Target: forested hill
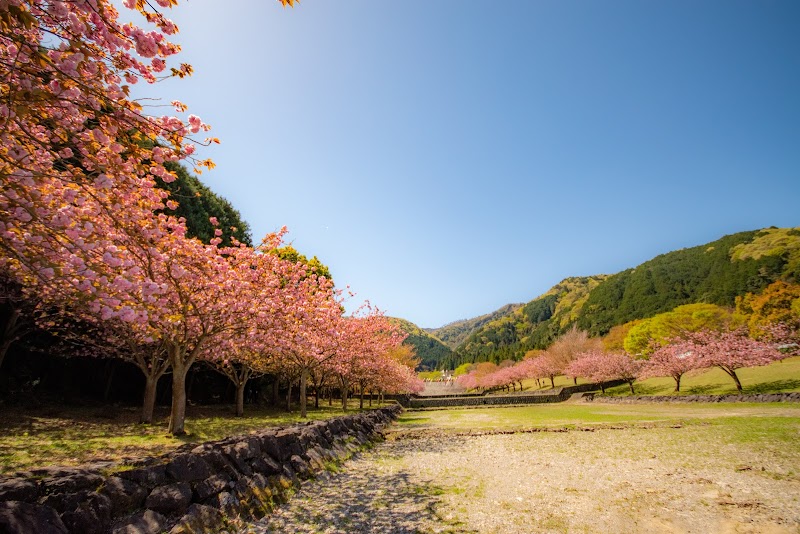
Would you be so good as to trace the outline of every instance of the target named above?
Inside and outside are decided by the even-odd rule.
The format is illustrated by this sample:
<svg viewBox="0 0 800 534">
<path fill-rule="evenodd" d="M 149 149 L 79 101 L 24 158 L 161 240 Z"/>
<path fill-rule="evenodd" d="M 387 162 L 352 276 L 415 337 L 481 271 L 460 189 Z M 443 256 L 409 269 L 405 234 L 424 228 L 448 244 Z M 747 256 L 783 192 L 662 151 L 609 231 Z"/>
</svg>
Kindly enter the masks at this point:
<svg viewBox="0 0 800 534">
<path fill-rule="evenodd" d="M 502 318 L 513 313 L 525 304 L 507 304 L 494 312 L 470 319 L 465 319 L 453 322 L 438 328 L 427 328 L 423 330 L 436 337 L 452 349 L 456 348 L 469 337 L 469 335 L 484 325 L 488 323 Z"/>
<path fill-rule="evenodd" d="M 406 320 L 398 318 L 390 318 L 388 319 L 398 325 L 409 336 L 405 339 L 404 344 L 414 347 L 417 357 L 421 360 L 419 366 L 419 370 L 430 370 L 438 368 L 442 362 L 450 358 L 452 354 L 452 350 L 439 339 L 435 336 L 427 332 L 416 325 Z"/>
<path fill-rule="evenodd" d="M 451 358 L 442 363 L 446 367 L 453 368 L 465 362 L 491 361 L 499 362 L 508 359 L 520 360 L 528 350 L 545 347 L 577 320 L 577 315 L 593 289 L 597 287 L 607 276 L 603 275 L 599 276 L 567 278 L 539 297 L 522 306 L 515 308 L 513 312 L 484 324 L 472 332 L 456 349 Z"/>
<path fill-rule="evenodd" d="M 453 368 L 461 363 L 522 358 L 528 350 L 546 348 L 556 337 L 575 324 L 595 336 L 606 334 L 613 326 L 671 310 L 680 305 L 700 302 L 733 307 L 737 296 L 758 292 L 776 280 L 800 282 L 800 228 L 771 228 L 734 234 L 707 244 L 663 254 L 636 267 L 613 275 L 567 278 L 533 301 L 481 323 L 470 330 L 464 321 L 453 323 L 460 337 L 450 336 L 447 330 L 451 325 L 431 331 L 441 339 L 461 339 L 451 356 L 445 359 L 439 367 Z"/>
<path fill-rule="evenodd" d="M 726 236 L 714 242 L 661 255 L 632 269 L 613 275 L 591 293 L 578 318 L 578 326 L 593 335 L 604 335 L 611 327 L 633 320 L 652 316 L 684 304 L 701 302 L 733 307 L 736 297 L 749 292 L 757 292 L 776 280 L 800 282 L 800 228 L 779 229 L 771 228 L 758 231 L 744 232 Z"/>
</svg>

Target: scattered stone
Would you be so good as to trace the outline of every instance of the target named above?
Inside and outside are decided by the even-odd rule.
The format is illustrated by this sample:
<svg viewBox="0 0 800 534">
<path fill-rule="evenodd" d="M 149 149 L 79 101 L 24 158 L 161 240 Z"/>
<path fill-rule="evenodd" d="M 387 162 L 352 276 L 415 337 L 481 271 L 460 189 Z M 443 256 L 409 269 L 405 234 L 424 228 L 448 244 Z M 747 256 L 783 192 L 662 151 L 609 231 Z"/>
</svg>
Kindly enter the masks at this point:
<svg viewBox="0 0 800 534">
<path fill-rule="evenodd" d="M 97 493 L 93 493 L 80 503 L 74 511 L 68 511 L 62 514 L 61 519 L 70 532 L 79 532 L 83 534 L 101 534 L 105 532 L 111 523 L 112 513 L 112 504 L 110 500 L 107 496 Z"/>
<path fill-rule="evenodd" d="M 109 498 L 112 506 L 112 511 L 113 515 L 117 516 L 130 510 L 138 508 L 142 505 L 148 493 L 144 488 L 135 482 L 118 477 L 113 476 L 107 478 L 98 492 Z"/>
<path fill-rule="evenodd" d="M 290 429 L 277 432 L 275 436 L 279 446 L 280 456 L 279 461 L 284 462 L 288 460 L 294 455 L 299 455 L 304 452 L 298 437 L 297 432 L 291 429 Z"/>
<path fill-rule="evenodd" d="M 179 482 L 177 483 L 157 487 L 146 497 L 145 506 L 148 508 L 167 515 L 175 513 L 183 513 L 188 507 L 191 502 L 192 492 L 190 485 L 186 482 Z"/>
<path fill-rule="evenodd" d="M 16 534 L 67 534 L 68 530 L 54 509 L 45 506 L 17 501 L 0 502 L 0 532 L 4 532 Z"/>
<path fill-rule="evenodd" d="M 39 494 L 39 485 L 34 481 L 21 478 L 12 478 L 0 482 L 0 500 L 5 501 L 24 501 L 31 502 L 36 500 Z"/>
<path fill-rule="evenodd" d="M 269 456 L 261 456 L 263 457 L 256 458 L 252 460 L 251 464 L 254 471 L 268 476 L 279 473 L 282 467 Z"/>
<path fill-rule="evenodd" d="M 212 476 L 197 484 L 194 488 L 194 495 L 197 501 L 204 501 L 213 495 L 221 492 L 227 488 L 231 478 L 222 474 L 212 475 Z"/>
<path fill-rule="evenodd" d="M 167 475 L 180 482 L 188 482 L 206 479 L 212 474 L 211 466 L 199 456 L 192 454 L 178 454 L 167 465 L 165 470 Z"/>
<path fill-rule="evenodd" d="M 112 534 L 159 534 L 164 531 L 168 522 L 166 517 L 156 511 L 150 510 L 145 511 L 135 515 L 113 528 Z"/>
<path fill-rule="evenodd" d="M 82 501 L 86 500 L 91 492 L 84 490 L 79 492 L 69 493 L 56 493 L 50 494 L 40 499 L 39 504 L 50 507 L 60 513 L 62 513 L 76 509 Z"/>
<path fill-rule="evenodd" d="M 311 469 L 309 465 L 301 456 L 297 455 L 293 455 L 290 459 L 290 463 L 294 471 L 302 478 L 308 478 L 312 473 Z"/>
<path fill-rule="evenodd" d="M 195 534 L 201 532 L 218 532 L 220 527 L 224 525 L 225 521 L 225 516 L 217 509 L 210 506 L 199 504 L 192 504 L 187 512 L 169 532 L 172 534 Z"/>
<path fill-rule="evenodd" d="M 103 477 L 99 474 L 86 471 L 77 471 L 72 474 L 65 476 L 61 476 L 43 480 L 42 483 L 48 493 L 73 493 L 77 491 L 89 489 L 94 490 L 102 483 Z"/>
<path fill-rule="evenodd" d="M 167 482 L 166 467 L 163 465 L 157 465 L 155 466 L 145 467 L 119 472 L 118 476 L 125 479 L 130 480 L 150 490 L 157 486 Z"/>
</svg>

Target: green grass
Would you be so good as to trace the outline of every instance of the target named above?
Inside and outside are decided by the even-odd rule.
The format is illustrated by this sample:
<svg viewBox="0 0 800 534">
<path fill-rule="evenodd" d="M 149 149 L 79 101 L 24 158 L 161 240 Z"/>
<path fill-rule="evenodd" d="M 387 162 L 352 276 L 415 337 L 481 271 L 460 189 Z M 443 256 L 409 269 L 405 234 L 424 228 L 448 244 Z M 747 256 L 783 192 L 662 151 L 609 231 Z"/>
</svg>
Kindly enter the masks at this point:
<svg viewBox="0 0 800 534">
<path fill-rule="evenodd" d="M 680 393 L 675 392 L 675 381 L 671 378 L 659 377 L 633 383 L 636 393 L 642 395 L 689 395 L 693 394 L 706 395 L 733 394 L 738 393 L 732 379 L 720 369 L 714 368 L 687 374 L 682 379 Z M 739 369 L 737 373 L 743 386 L 743 394 L 755 394 L 800 391 L 800 357 L 793 357 L 765 366 Z M 630 395 L 630 388 L 626 385 L 606 389 L 606 395 Z"/>
<path fill-rule="evenodd" d="M 673 456 L 677 466 L 693 467 L 707 460 L 722 461 L 731 469 L 757 471 L 766 478 L 799 480 L 800 464 L 800 403 L 746 403 L 664 404 L 654 403 L 645 405 L 575 404 L 541 405 L 505 408 L 484 408 L 403 413 L 400 419 L 401 428 L 407 431 L 469 433 L 477 431 L 570 430 L 595 430 L 603 432 L 635 433 L 642 442 L 636 447 L 618 451 L 621 457 L 634 459 L 655 454 Z M 542 433 L 530 435 L 542 447 L 551 446 L 557 434 Z M 614 434 L 606 434 L 612 444 Z"/>
<path fill-rule="evenodd" d="M 718 368 L 713 368 L 686 374 L 682 379 L 680 393 L 675 392 L 675 381 L 668 377 L 661 377 L 635 382 L 634 387 L 637 395 L 670 395 L 674 394 L 685 395 L 696 394 L 705 395 L 732 394 L 737 392 L 734 382 L 728 375 Z M 737 373 L 743 386 L 743 394 L 754 394 L 800 391 L 800 357 L 793 357 L 765 366 L 739 369 Z M 523 390 L 527 392 L 550 390 L 551 386 L 549 379 L 540 381 L 542 387 L 538 387 L 534 379 L 523 380 Z M 630 395 L 630 387 L 626 384 L 605 390 L 606 394 L 619 396 Z M 556 388 L 575 385 L 572 379 L 564 376 L 557 376 L 554 381 Z M 588 382 L 580 378 L 576 381 L 580 385 Z"/>
<path fill-rule="evenodd" d="M 39 408 L 6 408 L 0 415 L 0 473 L 5 474 L 38 467 L 78 465 L 98 461 L 124 461 L 148 455 L 160 455 L 185 444 L 216 440 L 273 426 L 288 425 L 302 420 L 297 409 L 291 413 L 279 410 L 246 406 L 244 417 L 235 417 L 231 408 L 226 406 L 200 407 L 188 407 L 186 427 L 188 434 L 178 438 L 167 433 L 168 413 L 163 407 L 158 410 L 155 424 L 143 425 L 137 423 L 139 412 L 132 408 L 119 408 L 113 413 L 107 408 L 77 408 L 46 406 Z M 340 406 L 336 407 L 321 406 L 319 410 L 309 409 L 308 420 L 325 419 L 345 414 Z M 358 412 L 357 400 L 351 404 L 349 413 Z"/>
<path fill-rule="evenodd" d="M 656 404 L 638 404 L 630 405 L 582 403 L 578 404 L 565 403 L 561 404 L 540 404 L 520 407 L 502 408 L 473 408 L 427 411 L 409 411 L 402 414 L 399 419 L 400 426 L 407 429 L 433 429 L 456 432 L 475 431 L 499 431 L 544 428 L 565 428 L 588 427 L 596 425 L 635 424 L 648 424 L 653 423 L 665 425 L 676 424 L 740 424 L 741 420 L 747 422 L 741 427 L 749 430 L 736 435 L 746 439 L 747 432 L 756 432 L 751 423 L 757 419 L 761 423 L 769 423 L 769 434 L 780 435 L 782 440 L 800 439 L 800 404 L 772 403 Z M 788 425 L 786 429 L 780 429 L 781 422 Z"/>
</svg>

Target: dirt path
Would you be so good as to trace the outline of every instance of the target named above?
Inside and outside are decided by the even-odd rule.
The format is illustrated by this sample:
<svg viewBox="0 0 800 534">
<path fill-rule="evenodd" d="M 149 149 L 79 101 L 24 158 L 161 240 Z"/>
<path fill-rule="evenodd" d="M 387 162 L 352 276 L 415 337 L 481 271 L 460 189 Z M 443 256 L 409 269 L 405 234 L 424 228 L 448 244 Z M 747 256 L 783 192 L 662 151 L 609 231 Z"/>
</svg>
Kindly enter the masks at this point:
<svg viewBox="0 0 800 534">
<path fill-rule="evenodd" d="M 284 508 L 243 532 L 395 533 L 430 532 L 528 533 L 535 532 L 800 533 L 800 465 L 795 465 L 797 443 L 792 454 L 782 455 L 779 448 L 746 452 L 735 443 L 720 442 L 707 448 L 709 429 L 701 426 L 649 428 L 605 428 L 592 431 L 547 432 L 466 436 L 436 432 L 400 433 L 346 464 L 342 472 L 308 484 Z"/>
</svg>

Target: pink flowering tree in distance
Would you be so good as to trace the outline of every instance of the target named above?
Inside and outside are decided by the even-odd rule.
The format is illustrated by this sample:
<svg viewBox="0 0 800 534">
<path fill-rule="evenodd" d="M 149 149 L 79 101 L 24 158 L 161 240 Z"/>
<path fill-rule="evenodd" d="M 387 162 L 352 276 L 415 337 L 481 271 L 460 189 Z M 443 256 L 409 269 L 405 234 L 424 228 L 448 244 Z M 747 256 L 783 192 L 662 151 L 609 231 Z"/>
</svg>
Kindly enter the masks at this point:
<svg viewBox="0 0 800 534">
<path fill-rule="evenodd" d="M 622 352 L 609 352 L 605 353 L 600 353 L 597 362 L 599 364 L 597 374 L 593 377 L 594 381 L 601 382 L 619 380 L 626 382 L 629 386 L 631 394 L 635 394 L 634 383 L 639 377 L 642 371 L 643 361 L 632 358 L 626 353 Z"/>
<path fill-rule="evenodd" d="M 244 412 L 244 391 L 249 380 L 273 370 L 285 346 L 285 328 L 287 323 L 284 311 L 294 299 L 290 294 L 294 285 L 289 281 L 298 270 L 295 265 L 268 252 L 279 244 L 284 231 L 267 236 L 257 251 L 244 247 L 236 247 L 224 250 L 224 254 L 231 258 L 237 257 L 236 266 L 237 274 L 248 281 L 244 284 L 240 284 L 237 299 L 250 301 L 252 314 L 238 326 L 228 329 L 220 342 L 212 346 L 205 359 L 213 369 L 225 376 L 234 384 L 236 415 L 241 417 Z"/>
<path fill-rule="evenodd" d="M 720 332 L 705 330 L 690 334 L 689 341 L 692 345 L 692 350 L 695 355 L 699 368 L 718 367 L 731 377 L 735 384 L 738 391 L 742 392 L 742 385 L 736 371 L 744 367 L 763 366 L 786 357 L 778 351 L 773 343 L 751 339 L 748 335 L 747 329 L 743 327 L 736 330 Z"/>
<path fill-rule="evenodd" d="M 281 312 L 283 316 L 283 334 L 285 341 L 281 354 L 283 371 L 291 383 L 293 377 L 299 378 L 300 386 L 300 401 L 301 417 L 307 417 L 307 389 L 310 372 L 337 357 L 342 335 L 342 305 L 338 290 L 334 289 L 332 281 L 323 276 L 308 272 L 302 264 L 294 264 L 295 268 L 291 278 L 283 281 L 286 298 Z"/>
<path fill-rule="evenodd" d="M 576 359 L 567 366 L 564 371 L 566 375 L 575 379 L 581 377 L 590 382 L 599 384 L 603 393 L 605 393 L 605 381 L 603 372 L 605 353 L 601 350 L 593 350 L 578 354 Z"/>
<path fill-rule="evenodd" d="M 388 368 L 385 361 L 391 351 L 400 345 L 406 336 L 398 327 L 387 320 L 381 311 L 366 303 L 350 316 L 343 318 L 340 329 L 340 336 L 336 345 L 337 357 L 331 361 L 331 365 L 340 382 L 343 409 L 347 409 L 347 400 L 350 388 L 355 384 L 363 389 L 374 380 L 377 374 Z"/>
<path fill-rule="evenodd" d="M 551 383 L 551 387 L 555 388 L 554 381 L 555 377 L 560 375 L 563 370 L 563 364 L 547 353 L 544 353 L 530 360 L 529 368 L 530 377 L 541 379 L 548 378 Z"/>
<path fill-rule="evenodd" d="M 675 392 L 680 392 L 681 379 L 686 374 L 698 368 L 699 364 L 695 352 L 695 347 L 692 343 L 682 339 L 675 339 L 657 348 L 644 363 L 640 379 L 669 376 L 675 381 Z"/>
<path fill-rule="evenodd" d="M 592 350 L 581 354 L 566 367 L 565 372 L 570 377 L 582 377 L 601 386 L 601 390 L 605 393 L 605 382 L 616 380 L 622 380 L 628 383 L 632 394 L 636 393 L 633 384 L 641 373 L 643 362 L 632 358 L 624 352 L 604 352 L 600 350 Z"/>
</svg>

